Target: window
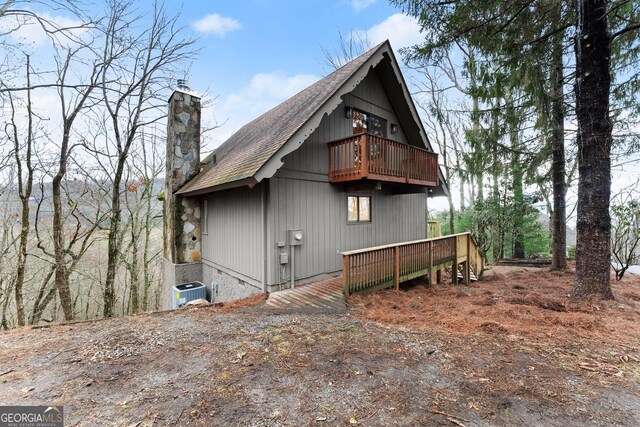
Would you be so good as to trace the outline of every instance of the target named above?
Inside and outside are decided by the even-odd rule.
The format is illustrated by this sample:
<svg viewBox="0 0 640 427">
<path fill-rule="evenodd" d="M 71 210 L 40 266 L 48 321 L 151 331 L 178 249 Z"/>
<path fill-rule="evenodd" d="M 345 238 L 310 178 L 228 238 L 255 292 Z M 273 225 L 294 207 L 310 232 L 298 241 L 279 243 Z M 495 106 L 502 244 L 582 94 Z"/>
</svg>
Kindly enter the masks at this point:
<svg viewBox="0 0 640 427">
<path fill-rule="evenodd" d="M 353 134 L 357 134 L 362 133 L 367 131 L 368 127 L 368 114 L 357 110 L 353 110 L 352 116 L 353 122 Z"/>
<path fill-rule="evenodd" d="M 348 196 L 347 211 L 348 209 L 348 223 L 365 222 L 371 222 L 371 196 Z"/>
<path fill-rule="evenodd" d="M 378 136 L 382 137 L 386 137 L 387 121 L 384 119 L 374 115 L 370 115 L 369 120 L 369 133 Z"/>
<path fill-rule="evenodd" d="M 386 137 L 387 131 L 387 120 L 367 112 L 354 109 L 352 113 L 353 134 L 357 134 L 367 132 L 373 135 L 384 137 Z"/>
</svg>

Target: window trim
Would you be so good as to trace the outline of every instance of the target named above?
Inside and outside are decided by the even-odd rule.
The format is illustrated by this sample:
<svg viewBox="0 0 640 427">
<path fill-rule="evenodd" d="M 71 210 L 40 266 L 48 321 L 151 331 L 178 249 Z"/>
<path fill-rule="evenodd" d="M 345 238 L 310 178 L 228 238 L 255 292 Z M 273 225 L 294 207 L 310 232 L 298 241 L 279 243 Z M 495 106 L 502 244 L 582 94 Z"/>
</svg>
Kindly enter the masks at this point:
<svg viewBox="0 0 640 427">
<path fill-rule="evenodd" d="M 354 225 L 373 224 L 373 213 L 372 209 L 373 201 L 373 196 L 368 193 L 364 194 L 348 193 L 346 195 L 346 219 L 347 225 Z M 369 220 L 360 220 L 360 211 L 359 207 L 360 203 L 360 198 L 369 198 Z M 349 219 L 349 198 L 356 197 L 357 198 L 358 210 L 358 220 L 353 221 Z"/>
</svg>

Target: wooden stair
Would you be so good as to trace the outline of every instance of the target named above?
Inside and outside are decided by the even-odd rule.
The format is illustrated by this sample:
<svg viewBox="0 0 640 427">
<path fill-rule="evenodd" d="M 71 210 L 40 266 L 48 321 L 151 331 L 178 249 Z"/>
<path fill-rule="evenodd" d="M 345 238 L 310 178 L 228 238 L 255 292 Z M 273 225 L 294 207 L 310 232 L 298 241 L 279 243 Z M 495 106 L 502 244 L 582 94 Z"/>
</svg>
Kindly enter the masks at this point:
<svg viewBox="0 0 640 427">
<path fill-rule="evenodd" d="M 463 267 L 462 265 L 458 265 L 458 269 L 457 273 L 458 281 L 459 283 L 463 281 L 464 279 L 464 272 Z M 470 268 L 470 282 L 474 282 L 478 281 L 478 278 L 473 268 Z"/>
</svg>

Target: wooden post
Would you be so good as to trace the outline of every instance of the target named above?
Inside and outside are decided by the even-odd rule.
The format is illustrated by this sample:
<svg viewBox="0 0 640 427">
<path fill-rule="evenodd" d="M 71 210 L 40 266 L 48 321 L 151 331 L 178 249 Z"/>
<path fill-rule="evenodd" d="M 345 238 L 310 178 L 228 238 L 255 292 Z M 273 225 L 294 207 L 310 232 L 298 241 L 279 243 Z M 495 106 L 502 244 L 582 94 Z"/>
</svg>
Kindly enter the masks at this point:
<svg viewBox="0 0 640 427">
<path fill-rule="evenodd" d="M 454 239 L 454 262 L 452 268 L 452 281 L 454 285 L 458 285 L 458 255 L 459 257 L 458 250 L 458 237 L 460 236 L 455 236 Z"/>
<path fill-rule="evenodd" d="M 441 269 L 438 269 L 436 272 L 436 283 L 439 284 L 442 282 L 442 278 Z"/>
<path fill-rule="evenodd" d="M 332 153 L 333 149 L 333 145 L 329 144 L 328 146 L 329 156 L 329 179 L 331 182 L 334 178 L 334 172 L 333 157 Z"/>
<path fill-rule="evenodd" d="M 464 283 L 465 285 L 469 285 L 470 281 L 470 274 L 471 252 L 471 237 L 470 233 L 466 233 L 466 259 L 464 271 Z"/>
<path fill-rule="evenodd" d="M 367 143 L 367 133 L 361 135 L 360 139 L 361 169 L 360 174 L 361 178 L 366 178 L 368 175 L 368 167 L 369 159 Z"/>
<path fill-rule="evenodd" d="M 350 273 L 349 256 L 347 255 L 343 255 L 343 292 L 345 296 L 349 296 L 350 286 Z"/>
<path fill-rule="evenodd" d="M 428 261 L 428 283 L 431 287 L 434 284 L 433 279 L 433 258 L 434 260 L 432 246 L 432 241 L 429 241 L 427 246 L 428 250 L 428 255 L 427 253 Z"/>
<path fill-rule="evenodd" d="M 394 248 L 394 286 L 396 290 L 399 290 L 400 266 L 400 261 L 399 263 L 400 258 L 399 253 L 399 246 L 396 245 Z"/>
</svg>

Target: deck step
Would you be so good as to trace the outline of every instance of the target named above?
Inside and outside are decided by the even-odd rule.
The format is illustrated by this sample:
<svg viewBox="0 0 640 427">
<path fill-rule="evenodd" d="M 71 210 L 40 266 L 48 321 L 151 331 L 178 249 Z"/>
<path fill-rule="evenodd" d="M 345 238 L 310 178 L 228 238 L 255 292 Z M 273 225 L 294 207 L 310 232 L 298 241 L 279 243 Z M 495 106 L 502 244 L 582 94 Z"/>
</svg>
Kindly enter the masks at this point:
<svg viewBox="0 0 640 427">
<path fill-rule="evenodd" d="M 462 265 L 458 265 L 458 279 L 459 281 L 464 280 L 464 271 Z M 470 268 L 470 281 L 473 282 L 478 281 L 478 279 L 473 269 L 474 268 Z"/>
</svg>

